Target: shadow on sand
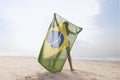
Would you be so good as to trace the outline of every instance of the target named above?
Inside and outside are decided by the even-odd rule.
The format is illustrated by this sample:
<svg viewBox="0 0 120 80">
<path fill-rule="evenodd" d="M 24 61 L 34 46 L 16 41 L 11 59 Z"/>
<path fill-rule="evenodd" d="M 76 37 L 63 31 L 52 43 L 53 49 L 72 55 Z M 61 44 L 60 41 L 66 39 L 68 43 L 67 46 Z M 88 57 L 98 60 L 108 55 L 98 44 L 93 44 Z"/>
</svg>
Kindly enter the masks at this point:
<svg viewBox="0 0 120 80">
<path fill-rule="evenodd" d="M 79 72 L 73 71 L 74 72 L 67 71 L 65 72 L 55 73 L 45 72 L 41 73 L 37 73 L 34 75 L 30 76 L 26 76 L 22 78 L 16 79 L 17 80 L 87 80 L 89 79 L 85 79 L 81 74 L 81 76 L 77 73 Z"/>
<path fill-rule="evenodd" d="M 65 71 L 57 73 L 44 72 L 42 73 L 39 72 L 34 75 L 26 76 L 23 77 L 21 78 L 15 80 L 103 80 L 104 78 L 104 76 L 96 74 L 89 72 L 82 71 L 76 70 L 78 71 L 73 71 L 65 70 Z"/>
</svg>

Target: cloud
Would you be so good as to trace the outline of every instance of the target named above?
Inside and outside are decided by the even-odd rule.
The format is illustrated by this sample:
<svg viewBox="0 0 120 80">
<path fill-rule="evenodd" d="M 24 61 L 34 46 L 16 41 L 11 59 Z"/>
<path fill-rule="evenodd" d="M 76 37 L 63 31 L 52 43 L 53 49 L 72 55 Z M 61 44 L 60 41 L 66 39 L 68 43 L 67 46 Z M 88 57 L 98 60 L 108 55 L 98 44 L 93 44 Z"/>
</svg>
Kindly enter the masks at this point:
<svg viewBox="0 0 120 80">
<path fill-rule="evenodd" d="M 81 32 L 78 37 L 79 37 L 79 41 L 78 39 L 76 46 L 75 44 L 74 47 L 72 51 L 72 53 L 76 55 L 77 56 L 96 56 L 94 55 L 103 56 L 119 56 L 120 54 L 120 42 L 119 44 L 120 36 L 119 38 L 120 30 L 119 32 L 120 28 L 119 20 L 120 15 L 119 14 L 120 12 L 119 7 L 120 9 L 119 4 L 119 0 L 102 0 L 104 1 L 99 1 L 99 14 L 95 15 L 91 17 L 93 19 L 89 19 L 87 23 L 87 24 L 83 30 L 83 33 Z M 80 53 L 75 53 L 78 52 Z"/>
<path fill-rule="evenodd" d="M 5 49 L 1 48 L 2 49 L 1 51 L 6 52 L 21 52 L 21 50 L 23 54 L 17 54 L 20 55 L 24 55 L 24 52 L 29 51 L 27 52 L 35 53 L 39 53 L 39 49 L 41 46 L 45 36 L 48 28 L 53 16 L 54 11 L 70 21 L 79 26 L 84 27 L 84 31 L 78 36 L 78 41 L 80 40 L 84 41 L 89 42 L 93 41 L 91 37 L 96 31 L 97 30 L 93 31 L 94 27 L 92 26 L 91 25 L 89 21 L 92 19 L 90 18 L 92 18 L 100 13 L 100 6 L 99 8 L 100 3 L 95 0 L 76 0 L 72 1 L 66 0 L 54 1 L 56 0 L 50 1 L 46 0 L 42 1 L 38 0 L 15 0 L 3 0 L 5 1 L 0 1 L 0 17 L 1 15 L 0 19 L 4 19 L 4 22 L 0 21 L 0 22 L 2 25 L 0 28 L 1 31 L 4 36 L 0 38 L 3 38 L 7 40 L 3 41 L 5 40 L 0 41 L 0 43 L 2 46 L 0 44 L 0 48 L 1 47 L 4 45 L 5 47 L 3 48 Z M 0 36 L 2 36 L 1 34 Z M 29 55 L 28 53 L 27 55 Z M 34 53 L 33 55 L 35 55 Z"/>
<path fill-rule="evenodd" d="M 105 51 L 107 55 L 111 54 L 114 55 L 118 55 L 119 53 L 119 46 L 120 46 L 119 42 L 120 38 L 118 37 L 120 33 L 119 31 L 120 29 L 119 19 L 120 15 L 119 14 L 120 12 L 119 7 L 120 9 L 119 4 L 119 0 L 104 0 L 103 3 L 102 1 L 100 6 L 101 6 L 100 12 L 101 12 L 97 17 L 96 15 L 95 22 L 96 29 L 97 27 L 99 30 L 100 33 L 101 31 L 101 34 L 95 37 L 95 43 L 99 45 L 97 46 L 102 49 L 103 49 L 104 53 Z"/>
</svg>

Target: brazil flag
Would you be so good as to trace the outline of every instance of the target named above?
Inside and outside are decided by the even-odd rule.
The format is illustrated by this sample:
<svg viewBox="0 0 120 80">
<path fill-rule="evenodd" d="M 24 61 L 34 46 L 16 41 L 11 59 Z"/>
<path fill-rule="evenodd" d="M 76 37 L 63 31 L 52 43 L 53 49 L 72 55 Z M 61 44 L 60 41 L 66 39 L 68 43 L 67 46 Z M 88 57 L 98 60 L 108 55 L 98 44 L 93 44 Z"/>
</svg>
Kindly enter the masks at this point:
<svg viewBox="0 0 120 80">
<path fill-rule="evenodd" d="M 67 58 L 74 43 L 76 39 L 78 34 L 81 30 L 82 28 L 79 27 L 71 23 L 57 14 L 55 12 L 54 17 L 51 23 L 46 36 L 45 38 L 41 49 L 40 52 L 38 59 L 39 63 L 45 68 L 49 71 L 54 73 L 56 72 L 60 72 L 62 69 Z"/>
</svg>

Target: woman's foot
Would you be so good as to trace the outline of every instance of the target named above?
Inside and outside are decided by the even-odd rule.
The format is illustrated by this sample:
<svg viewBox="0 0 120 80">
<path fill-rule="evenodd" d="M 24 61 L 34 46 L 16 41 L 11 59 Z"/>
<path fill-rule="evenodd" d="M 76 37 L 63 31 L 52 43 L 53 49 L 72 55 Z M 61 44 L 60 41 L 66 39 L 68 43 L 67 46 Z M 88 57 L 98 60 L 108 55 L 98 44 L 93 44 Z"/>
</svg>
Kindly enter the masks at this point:
<svg viewBox="0 0 120 80">
<path fill-rule="evenodd" d="M 75 71 L 75 69 L 71 69 L 71 71 Z"/>
</svg>

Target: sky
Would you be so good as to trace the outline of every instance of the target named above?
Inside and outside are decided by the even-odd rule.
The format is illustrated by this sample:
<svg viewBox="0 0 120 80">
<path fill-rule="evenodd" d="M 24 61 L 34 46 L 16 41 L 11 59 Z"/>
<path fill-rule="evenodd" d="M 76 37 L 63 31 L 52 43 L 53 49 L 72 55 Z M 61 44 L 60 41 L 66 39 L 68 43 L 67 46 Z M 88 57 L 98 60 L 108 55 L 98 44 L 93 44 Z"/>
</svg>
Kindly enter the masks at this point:
<svg viewBox="0 0 120 80">
<path fill-rule="evenodd" d="M 120 25 L 119 21 L 120 17 L 120 1 L 118 0 L 58 0 L 60 1 L 52 0 L 23 0 L 0 0 L 0 56 L 34 56 L 32 57 L 38 56 L 45 36 L 53 17 L 53 13 L 57 13 L 66 19 L 74 24 L 83 28 L 83 31 L 79 34 L 71 51 L 72 56 L 119 56 L 120 54 L 120 30 Z"/>
</svg>

